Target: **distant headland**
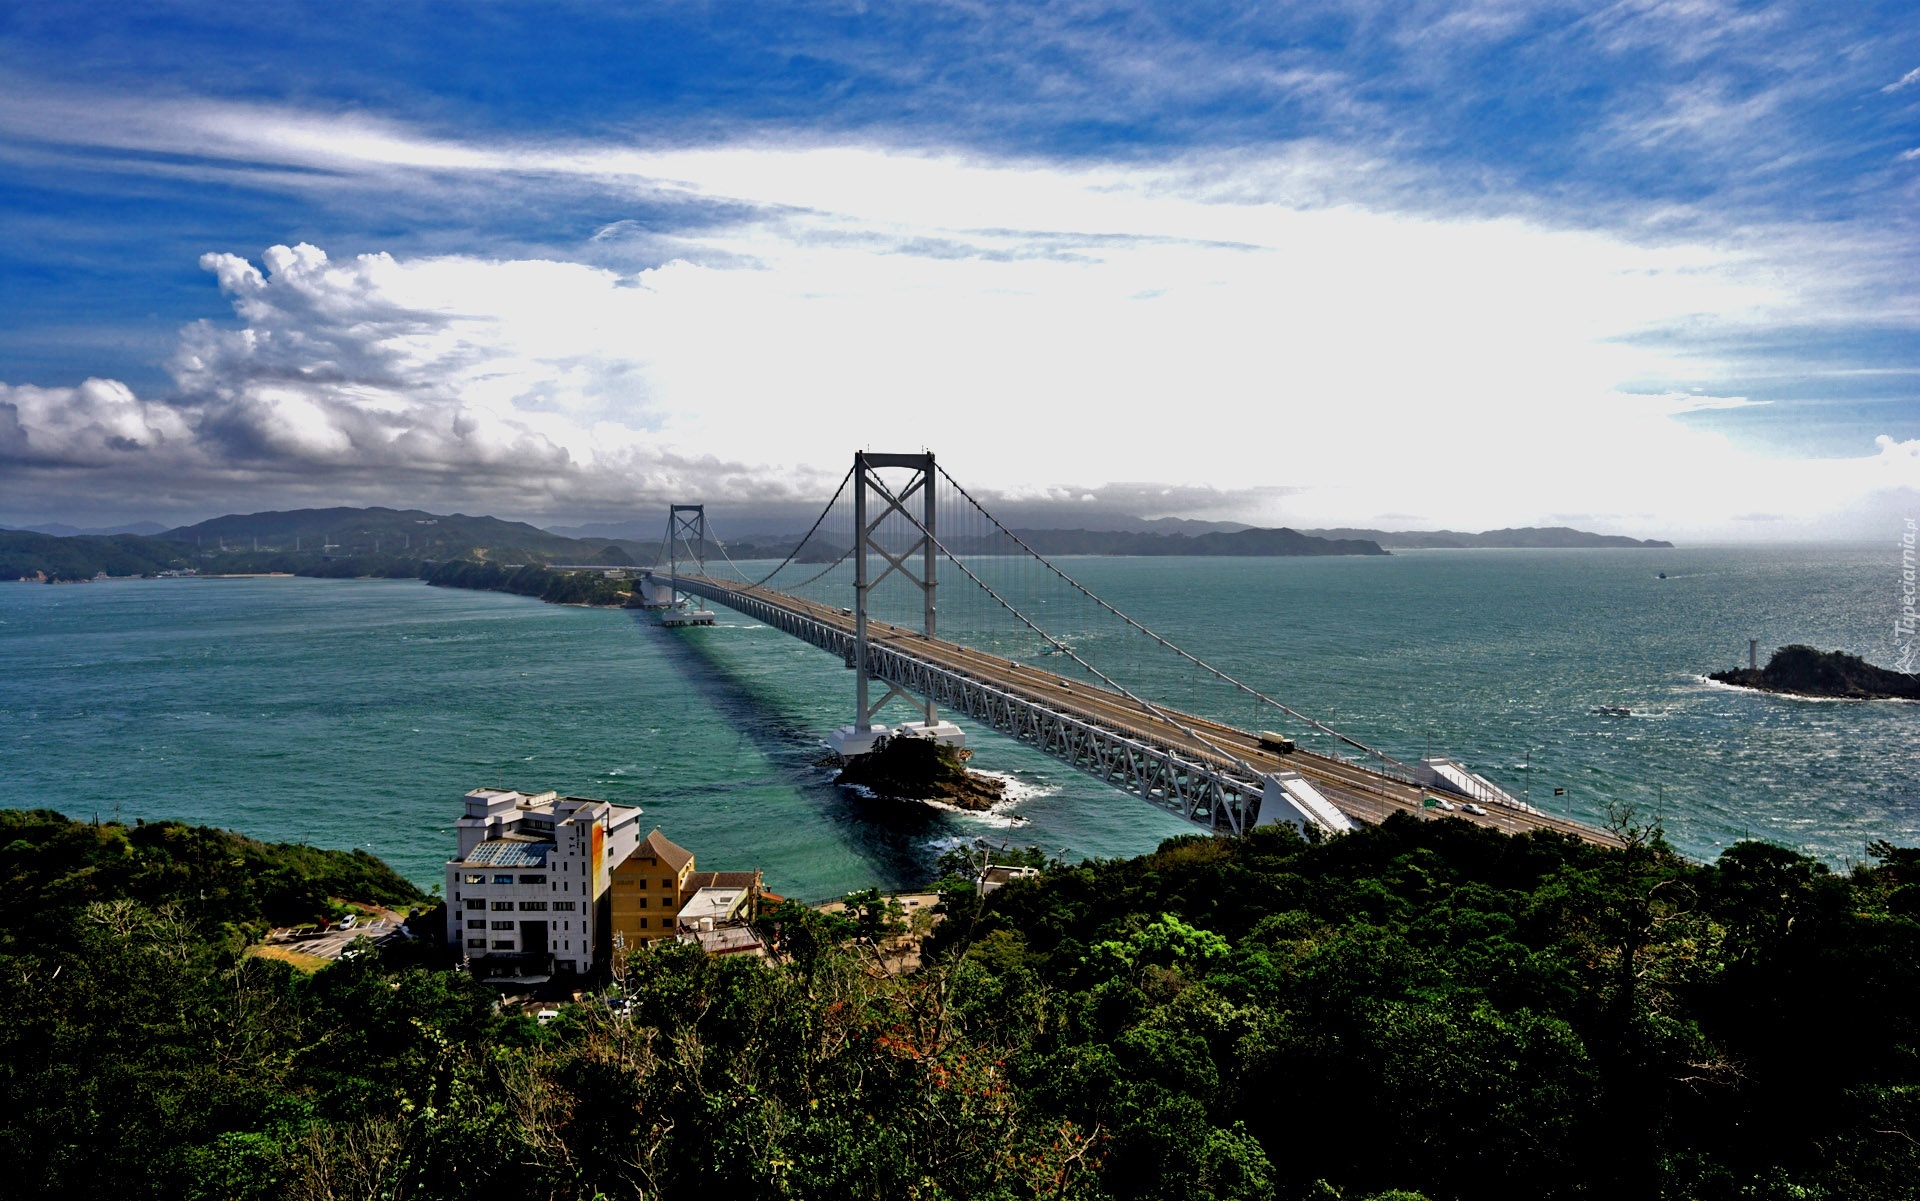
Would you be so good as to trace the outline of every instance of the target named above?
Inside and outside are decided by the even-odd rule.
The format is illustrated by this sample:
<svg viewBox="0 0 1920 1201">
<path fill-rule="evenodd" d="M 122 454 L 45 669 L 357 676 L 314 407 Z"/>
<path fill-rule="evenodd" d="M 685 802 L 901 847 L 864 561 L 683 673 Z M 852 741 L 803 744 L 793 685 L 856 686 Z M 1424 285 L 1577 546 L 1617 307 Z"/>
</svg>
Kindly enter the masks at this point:
<svg viewBox="0 0 1920 1201">
<path fill-rule="evenodd" d="M 653 564 L 658 543 L 636 538 L 578 538 L 492 517 L 372 507 L 316 509 L 234 515 L 152 533 L 155 523 L 96 532 L 49 524 L 36 531 L 0 527 L 0 579 L 88 580 L 100 576 L 288 572 L 310 575 L 426 574 L 425 567 L 462 561 L 500 565 L 629 567 Z M 1450 531 L 1302 530 L 1193 522 L 1171 530 L 1018 529 L 1012 532 L 1040 554 L 1145 557 L 1223 556 L 1228 557 L 1383 556 L 1398 548 L 1667 548 L 1667 542 L 1592 533 L 1563 527 L 1504 529 L 1471 534 Z M 764 533 L 727 544 L 733 559 L 782 558 L 796 549 L 796 536 Z M 1000 553 L 1000 536 L 949 539 L 954 553 Z M 834 562 L 844 548 L 808 545 L 799 562 Z"/>
<path fill-rule="evenodd" d="M 1827 698 L 1920 700 L 1920 674 L 1908 674 L 1877 667 L 1854 655 L 1836 651 L 1823 651 L 1799 643 L 1777 649 L 1763 668 L 1738 668 L 1709 674 L 1709 678 L 1720 683 L 1774 693 Z"/>
<path fill-rule="evenodd" d="M 1390 531 L 1350 528 L 1303 530 L 1304 535 L 1333 539 L 1363 539 L 1372 541 L 1386 549 L 1444 549 L 1467 548 L 1548 549 L 1634 548 L 1647 549 L 1673 549 L 1673 542 L 1600 534 L 1564 527 L 1520 527 L 1470 533 L 1447 530 L 1427 531 Z"/>
</svg>

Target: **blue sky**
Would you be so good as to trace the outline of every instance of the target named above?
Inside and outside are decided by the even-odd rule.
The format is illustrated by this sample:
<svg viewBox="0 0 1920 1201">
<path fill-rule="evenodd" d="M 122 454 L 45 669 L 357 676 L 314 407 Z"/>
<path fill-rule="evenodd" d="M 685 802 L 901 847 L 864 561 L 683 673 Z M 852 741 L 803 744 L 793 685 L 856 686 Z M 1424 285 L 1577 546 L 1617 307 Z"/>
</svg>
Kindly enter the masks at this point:
<svg viewBox="0 0 1920 1201">
<path fill-rule="evenodd" d="M 1795 5 L 1691 1 L 1656 4 L 625 4 L 22 4 L 0 13 L 0 312 L 0 521 L 180 519 L 271 505 L 379 502 L 473 507 L 545 521 L 607 519 L 694 494 L 745 507 L 799 506 L 856 444 L 925 444 L 1007 499 L 1291 524 L 1566 524 L 1705 537 L 1869 537 L 1920 505 L 1920 19 L 1909 4 Z M 1439 490 L 1409 480 L 1432 462 L 1460 473 Z"/>
</svg>

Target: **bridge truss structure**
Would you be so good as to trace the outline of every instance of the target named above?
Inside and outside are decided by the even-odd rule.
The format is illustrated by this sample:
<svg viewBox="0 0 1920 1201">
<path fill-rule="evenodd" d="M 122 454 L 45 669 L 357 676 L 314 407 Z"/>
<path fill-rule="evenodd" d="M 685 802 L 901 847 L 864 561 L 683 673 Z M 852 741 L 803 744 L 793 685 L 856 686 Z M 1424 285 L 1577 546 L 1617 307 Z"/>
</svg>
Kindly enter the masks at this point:
<svg viewBox="0 0 1920 1201">
<path fill-rule="evenodd" d="M 1276 818 L 1336 830 L 1347 819 L 1378 822 L 1394 810 L 1428 814 L 1435 790 L 1454 796 L 1460 790 L 1426 765 L 1407 765 L 1293 708 L 1180 647 L 1101 598 L 1003 524 L 941 468 L 932 453 L 890 454 L 861 451 L 809 532 L 769 569 L 753 577 L 710 532 L 703 505 L 672 506 L 665 555 L 673 590 L 727 607 L 836 655 L 855 673 L 854 729 L 867 732 L 882 709 L 896 699 L 914 706 L 930 730 L 944 708 L 1210 830 L 1239 833 Z M 1516 804 L 1469 818 L 1510 828 L 1550 828 L 1592 841 L 1611 842 L 1611 835 Z M 1325 743 L 1320 751 L 1294 745 L 1258 728 L 1267 719 Z M 1245 706 L 1255 719 L 1244 730 L 1219 719 L 1231 707 Z M 735 579 L 708 573 L 706 551 L 716 548 Z M 1177 709 L 1164 698 L 1184 685 L 1190 702 Z M 1049 662 L 1043 669 L 1014 656 L 1023 652 Z"/>
</svg>

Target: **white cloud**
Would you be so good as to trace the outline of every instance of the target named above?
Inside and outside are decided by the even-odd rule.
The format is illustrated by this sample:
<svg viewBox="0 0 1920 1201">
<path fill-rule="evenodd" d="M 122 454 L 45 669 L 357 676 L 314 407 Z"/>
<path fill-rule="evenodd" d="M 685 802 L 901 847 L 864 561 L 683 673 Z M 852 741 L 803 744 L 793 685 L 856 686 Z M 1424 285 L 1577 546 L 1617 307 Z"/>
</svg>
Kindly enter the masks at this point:
<svg viewBox="0 0 1920 1201">
<path fill-rule="evenodd" d="M 1891 84 L 1887 85 L 1880 90 L 1884 93 L 1892 93 L 1920 83 L 1920 67 L 1909 71 L 1898 80 Z"/>
<path fill-rule="evenodd" d="M 91 378 L 77 387 L 57 388 L 0 385 L 0 462 L 10 461 L 21 466 L 103 467 L 135 458 L 179 468 L 201 464 L 189 415 L 174 406 L 139 399 L 121 382 Z"/>
<path fill-rule="evenodd" d="M 1103 480 L 1150 480 L 1244 502 L 1284 495 L 1288 522 L 1336 525 L 1389 509 L 1456 526 L 1518 524 L 1566 511 L 1621 514 L 1615 524 L 1714 531 L 1761 507 L 1812 521 L 1878 490 L 1920 487 L 1908 445 L 1887 442 L 1873 458 L 1764 467 L 1750 452 L 1676 418 L 1735 399 L 1635 394 L 1639 380 L 1711 382 L 1718 364 L 1634 340 L 1650 328 L 1723 334 L 1830 315 L 1849 283 L 1807 243 L 1651 244 L 1509 220 L 1444 220 L 1324 202 L 1337 153 L 1304 147 L 1258 159 L 1216 156 L 1150 166 L 1073 166 L 843 146 L 735 145 L 659 152 L 602 147 L 473 147 L 418 137 L 395 125 L 200 105 L 173 111 L 174 125 L 129 116 L 128 141 L 170 136 L 177 149 L 343 173 L 458 172 L 482 179 L 576 178 L 625 196 L 674 196 L 731 217 L 671 235 L 678 257 L 634 274 L 560 260 L 367 255 L 334 261 L 312 246 L 268 249 L 259 268 L 232 253 L 205 256 L 239 322 L 190 326 L 171 365 L 178 393 L 161 404 L 100 381 L 79 390 L 9 388 L 0 412 L 0 454 L 28 464 L 112 465 L 132 487 L 197 462 L 208 494 L 233 481 L 432 503 L 465 496 L 515 514 L 603 512 L 626 503 L 795 497 L 836 476 L 853 446 L 933 447 L 962 479 L 1022 496 L 1057 487 L 1100 495 Z M 601 242 L 655 235 L 636 220 L 612 223 Z M 1273 510 L 1206 515 L 1272 519 Z"/>
</svg>

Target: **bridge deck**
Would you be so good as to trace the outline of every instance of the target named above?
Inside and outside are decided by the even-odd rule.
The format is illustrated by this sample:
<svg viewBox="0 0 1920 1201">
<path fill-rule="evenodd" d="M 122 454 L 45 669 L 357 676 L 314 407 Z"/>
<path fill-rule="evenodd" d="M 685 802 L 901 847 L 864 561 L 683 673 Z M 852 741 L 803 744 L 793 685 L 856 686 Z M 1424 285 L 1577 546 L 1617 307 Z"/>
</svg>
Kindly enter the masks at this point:
<svg viewBox="0 0 1920 1201">
<path fill-rule="evenodd" d="M 1150 712 L 1123 695 L 1041 669 L 868 618 L 869 643 L 1039 703 L 1092 724 L 1149 742 L 1176 748 L 1193 759 L 1244 775 L 1243 769 L 1179 727 L 1184 726 L 1262 772 L 1298 771 L 1353 820 L 1377 823 L 1396 811 L 1433 816 L 1422 804 L 1429 790 L 1367 766 L 1301 749 L 1284 756 L 1261 747 L 1256 734 L 1158 705 L 1174 722 Z M 851 641 L 855 621 L 849 612 L 769 589 L 705 577 L 680 576 L 680 588 L 738 609 L 737 602 L 757 602 L 844 634 Z M 1619 845 L 1612 833 L 1544 813 L 1496 808 L 1483 817 L 1456 810 L 1450 816 L 1516 833 L 1535 829 L 1552 830 L 1601 845 Z"/>
</svg>

